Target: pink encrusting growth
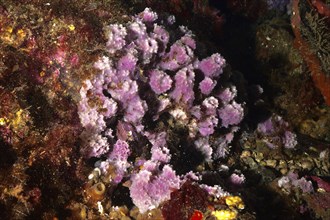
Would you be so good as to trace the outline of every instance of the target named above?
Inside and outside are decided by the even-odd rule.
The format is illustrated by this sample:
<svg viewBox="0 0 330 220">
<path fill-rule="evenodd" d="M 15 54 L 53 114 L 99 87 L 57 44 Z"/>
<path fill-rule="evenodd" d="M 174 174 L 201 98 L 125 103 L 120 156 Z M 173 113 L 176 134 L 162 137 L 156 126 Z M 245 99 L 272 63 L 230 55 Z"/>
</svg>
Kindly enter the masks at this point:
<svg viewBox="0 0 330 220">
<path fill-rule="evenodd" d="M 288 122 L 284 121 L 280 116 L 274 114 L 271 117 L 264 121 L 258 124 L 257 131 L 261 137 L 262 140 L 266 143 L 268 147 L 273 148 L 283 147 L 289 149 L 290 149 L 294 148 L 297 144 L 297 135 L 291 131 Z"/>
<path fill-rule="evenodd" d="M 103 175 L 111 176 L 110 183 L 116 185 L 125 180 L 130 180 L 130 196 L 134 204 L 143 212 L 157 207 L 163 202 L 170 199 L 170 193 L 179 188 L 187 179 L 197 175 L 192 170 L 182 171 L 173 165 L 173 160 L 178 160 L 178 155 L 186 153 L 180 151 L 173 155 L 173 148 L 184 150 L 179 143 L 188 143 L 189 147 L 195 149 L 205 161 L 210 162 L 214 159 L 225 157 L 230 147 L 234 134 L 238 130 L 237 126 L 243 118 L 244 114 L 243 104 L 236 102 L 236 88 L 229 80 L 230 73 L 225 71 L 226 61 L 221 55 L 217 53 L 200 60 L 196 54 L 196 42 L 191 31 L 184 27 L 175 27 L 173 17 L 162 19 L 154 12 L 147 8 L 143 12 L 133 17 L 131 21 L 123 24 L 111 24 L 106 28 L 107 40 L 106 46 L 109 56 L 100 57 L 94 66 L 100 73 L 92 79 L 86 81 L 80 91 L 81 99 L 79 106 L 79 116 L 84 129 L 81 135 L 82 143 L 81 151 L 86 158 L 96 157 L 100 160 L 95 164 L 101 171 Z M 177 129 L 186 131 L 179 135 L 172 131 Z M 115 168 L 115 174 L 108 175 L 110 167 Z M 173 143 L 174 136 L 178 141 Z"/>
</svg>

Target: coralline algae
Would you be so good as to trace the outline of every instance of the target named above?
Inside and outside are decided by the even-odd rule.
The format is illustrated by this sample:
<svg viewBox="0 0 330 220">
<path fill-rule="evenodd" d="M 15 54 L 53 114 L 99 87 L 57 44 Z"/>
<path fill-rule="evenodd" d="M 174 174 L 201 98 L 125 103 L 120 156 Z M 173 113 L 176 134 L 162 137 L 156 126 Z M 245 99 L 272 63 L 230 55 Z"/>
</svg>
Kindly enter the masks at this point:
<svg viewBox="0 0 330 220">
<path fill-rule="evenodd" d="M 86 81 L 80 92 L 79 114 L 84 130 L 81 136 L 83 142 L 81 152 L 87 158 L 95 157 L 100 159 L 95 166 L 100 168 L 102 175 L 107 176 L 110 167 L 115 167 L 115 174 L 110 176 L 108 180 L 111 184 L 115 185 L 125 180 L 130 180 L 130 195 L 133 202 L 139 209 L 141 213 L 157 207 L 163 202 L 169 199 L 172 191 L 180 188 L 187 179 L 191 179 L 192 173 L 188 174 L 176 167 L 171 163 L 177 155 L 172 149 L 176 148 L 179 152 L 186 150 L 180 145 L 187 145 L 189 150 L 195 150 L 205 162 L 226 156 L 235 132 L 244 115 L 243 105 L 234 100 L 237 94 L 235 86 L 228 81 L 228 77 L 223 77 L 226 61 L 221 55 L 217 53 L 200 60 L 197 56 L 195 51 L 197 46 L 193 33 L 184 26 L 175 26 L 173 17 L 161 18 L 154 12 L 147 8 L 141 13 L 133 17 L 131 21 L 123 24 L 112 24 L 107 27 L 107 41 L 106 46 L 108 55 L 100 58 L 95 64 L 95 68 L 99 69 L 99 74 L 93 79 Z M 195 166 L 191 166 L 191 171 L 196 172 Z M 172 131 L 181 131 L 181 136 Z"/>
</svg>

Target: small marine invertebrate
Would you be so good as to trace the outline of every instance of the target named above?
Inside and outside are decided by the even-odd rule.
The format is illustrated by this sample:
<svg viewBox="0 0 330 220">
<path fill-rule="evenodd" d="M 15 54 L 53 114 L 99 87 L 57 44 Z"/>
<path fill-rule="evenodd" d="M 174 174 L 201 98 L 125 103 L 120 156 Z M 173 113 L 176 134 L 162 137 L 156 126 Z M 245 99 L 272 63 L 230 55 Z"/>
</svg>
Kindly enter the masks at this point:
<svg viewBox="0 0 330 220">
<path fill-rule="evenodd" d="M 194 210 L 194 211 L 190 219 L 191 220 L 202 220 L 203 218 L 203 213 L 198 210 Z"/>
<path fill-rule="evenodd" d="M 226 205 L 230 206 L 228 207 L 233 207 L 239 209 L 244 209 L 245 207 L 245 206 L 241 197 L 237 196 L 227 196 L 229 197 L 225 197 L 225 201 Z"/>
<path fill-rule="evenodd" d="M 105 185 L 103 183 L 99 182 L 87 188 L 86 193 L 86 197 L 90 204 L 94 204 L 98 201 L 99 201 L 103 199 L 105 195 L 106 189 Z"/>
<path fill-rule="evenodd" d="M 212 215 L 218 220 L 233 220 L 237 218 L 237 212 L 233 210 L 229 210 L 225 209 L 227 210 L 217 210 L 212 212 Z"/>
</svg>

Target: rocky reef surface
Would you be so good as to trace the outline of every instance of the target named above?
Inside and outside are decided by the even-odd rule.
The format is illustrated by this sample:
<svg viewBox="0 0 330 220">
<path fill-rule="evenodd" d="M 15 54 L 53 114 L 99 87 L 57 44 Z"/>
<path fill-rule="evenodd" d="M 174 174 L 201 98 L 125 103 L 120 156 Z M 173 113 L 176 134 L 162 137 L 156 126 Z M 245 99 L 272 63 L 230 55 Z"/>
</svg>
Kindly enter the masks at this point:
<svg viewBox="0 0 330 220">
<path fill-rule="evenodd" d="M 55 1 L 26 0 L 8 1 L 0 3 L 0 201 L 1 219 L 148 219 L 152 220 L 255 219 L 330 219 L 329 148 L 330 144 L 329 71 L 330 37 L 328 33 L 330 12 L 329 1 L 245 0 L 203 1 L 169 0 L 91 1 L 87 0 Z"/>
</svg>

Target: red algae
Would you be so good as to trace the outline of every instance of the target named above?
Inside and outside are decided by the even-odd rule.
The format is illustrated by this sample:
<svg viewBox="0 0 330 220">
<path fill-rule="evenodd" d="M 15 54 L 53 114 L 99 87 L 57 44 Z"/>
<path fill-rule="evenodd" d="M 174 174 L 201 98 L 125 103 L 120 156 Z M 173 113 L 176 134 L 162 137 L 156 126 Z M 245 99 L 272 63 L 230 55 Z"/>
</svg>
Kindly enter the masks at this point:
<svg viewBox="0 0 330 220">
<path fill-rule="evenodd" d="M 197 220 L 202 212 L 206 211 L 207 205 L 208 205 L 207 194 L 204 190 L 197 185 L 187 182 L 183 184 L 180 190 L 175 191 L 171 193 L 171 199 L 163 205 L 162 210 L 164 218 L 170 220 L 179 220 L 186 219 Z M 195 212 L 199 209 L 200 211 Z"/>
</svg>

